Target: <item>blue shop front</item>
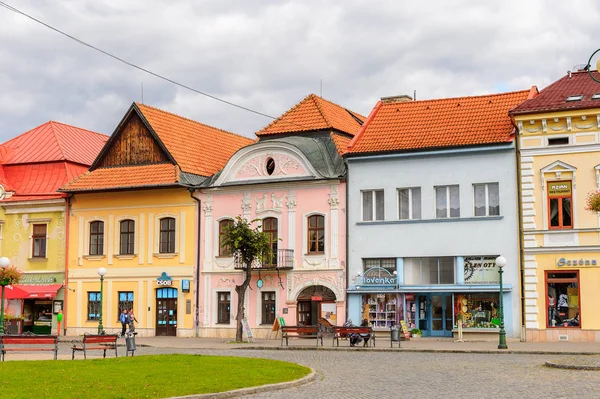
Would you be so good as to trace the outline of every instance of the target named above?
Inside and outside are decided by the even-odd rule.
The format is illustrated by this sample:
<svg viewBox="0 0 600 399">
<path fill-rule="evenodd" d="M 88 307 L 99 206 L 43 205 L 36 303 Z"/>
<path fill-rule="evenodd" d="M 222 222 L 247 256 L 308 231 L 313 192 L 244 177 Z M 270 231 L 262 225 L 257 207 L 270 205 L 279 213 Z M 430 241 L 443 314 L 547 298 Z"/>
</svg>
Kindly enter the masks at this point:
<svg viewBox="0 0 600 399">
<path fill-rule="evenodd" d="M 355 325 L 366 319 L 375 330 L 389 331 L 391 327 L 405 325 L 408 330 L 426 337 L 451 337 L 457 335 L 459 320 L 463 333 L 469 336 L 477 334 L 479 338 L 487 338 L 494 339 L 499 330 L 500 318 L 500 289 L 498 268 L 495 263 L 496 255 L 475 256 L 363 259 L 364 271 L 350 276 L 348 291 L 348 316 Z M 503 284 L 504 321 L 512 319 L 512 285 Z M 513 336 L 512 323 L 506 323 L 507 336 Z"/>
</svg>

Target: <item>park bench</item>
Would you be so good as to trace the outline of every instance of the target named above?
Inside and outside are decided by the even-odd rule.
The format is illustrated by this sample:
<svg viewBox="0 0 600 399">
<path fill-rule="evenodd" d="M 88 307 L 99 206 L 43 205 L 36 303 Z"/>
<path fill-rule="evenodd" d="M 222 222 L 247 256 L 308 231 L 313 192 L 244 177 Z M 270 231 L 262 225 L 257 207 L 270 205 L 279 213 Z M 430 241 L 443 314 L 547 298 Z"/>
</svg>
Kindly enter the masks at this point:
<svg viewBox="0 0 600 399">
<path fill-rule="evenodd" d="M 339 338 L 347 338 L 354 334 L 369 334 L 370 336 L 369 340 L 362 345 L 367 347 L 367 345 L 375 347 L 375 333 L 371 327 L 365 326 L 357 326 L 353 327 L 343 326 L 334 326 L 333 329 L 334 330 L 332 346 L 335 346 L 337 342 L 337 347 L 339 347 Z"/>
<path fill-rule="evenodd" d="M 118 357 L 117 348 L 117 340 L 118 336 L 117 334 L 97 335 L 91 335 L 85 334 L 81 342 L 75 343 L 72 347 L 72 359 L 74 359 L 75 353 L 77 351 L 83 351 L 84 359 L 87 359 L 87 351 L 92 350 L 103 350 L 103 358 L 105 358 L 107 350 L 115 350 L 115 357 Z"/>
<path fill-rule="evenodd" d="M 58 344 L 58 337 L 55 335 L 21 335 L 11 336 L 5 335 L 0 337 L 0 356 L 4 362 L 5 352 L 11 352 L 50 351 L 54 353 L 54 360 L 57 360 Z"/>
<path fill-rule="evenodd" d="M 288 346 L 288 338 L 316 338 L 316 343 L 318 348 L 320 338 L 321 342 L 321 346 L 323 346 L 323 341 L 322 334 L 319 330 L 318 326 L 281 326 L 282 333 L 281 344 L 282 345 L 285 338 L 286 346 Z"/>
</svg>

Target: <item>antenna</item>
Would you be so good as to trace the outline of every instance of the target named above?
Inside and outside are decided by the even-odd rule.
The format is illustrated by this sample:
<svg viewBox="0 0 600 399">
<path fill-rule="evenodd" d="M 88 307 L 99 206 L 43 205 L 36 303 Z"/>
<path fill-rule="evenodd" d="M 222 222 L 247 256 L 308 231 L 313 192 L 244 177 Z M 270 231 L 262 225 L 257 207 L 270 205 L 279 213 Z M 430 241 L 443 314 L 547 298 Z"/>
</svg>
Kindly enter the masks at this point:
<svg viewBox="0 0 600 399">
<path fill-rule="evenodd" d="M 143 81 L 141 83 L 141 102 L 143 105 L 144 101 L 144 96 Z"/>
<path fill-rule="evenodd" d="M 416 93 L 416 88 L 413 93 L 413 101 L 416 101 L 417 100 Z"/>
<path fill-rule="evenodd" d="M 320 79 L 320 97 L 322 97 L 323 89 L 323 81 L 324 80 Z"/>
</svg>

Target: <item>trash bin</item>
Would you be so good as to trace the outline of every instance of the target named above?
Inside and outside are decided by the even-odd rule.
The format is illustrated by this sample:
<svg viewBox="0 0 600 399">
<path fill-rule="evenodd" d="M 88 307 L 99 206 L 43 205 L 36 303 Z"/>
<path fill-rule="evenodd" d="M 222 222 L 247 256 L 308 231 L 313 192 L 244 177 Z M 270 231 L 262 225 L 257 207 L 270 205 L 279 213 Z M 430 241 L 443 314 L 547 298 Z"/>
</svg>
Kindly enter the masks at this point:
<svg viewBox="0 0 600 399">
<path fill-rule="evenodd" d="M 131 356 L 133 356 L 136 349 L 135 336 L 135 334 L 129 333 L 127 333 L 126 338 L 126 356 L 128 356 L 130 351 L 131 352 Z"/>
<path fill-rule="evenodd" d="M 397 341 L 400 339 L 399 336 L 399 328 L 395 327 L 394 327 L 392 328 L 391 329 L 391 340 L 393 341 Z"/>
</svg>

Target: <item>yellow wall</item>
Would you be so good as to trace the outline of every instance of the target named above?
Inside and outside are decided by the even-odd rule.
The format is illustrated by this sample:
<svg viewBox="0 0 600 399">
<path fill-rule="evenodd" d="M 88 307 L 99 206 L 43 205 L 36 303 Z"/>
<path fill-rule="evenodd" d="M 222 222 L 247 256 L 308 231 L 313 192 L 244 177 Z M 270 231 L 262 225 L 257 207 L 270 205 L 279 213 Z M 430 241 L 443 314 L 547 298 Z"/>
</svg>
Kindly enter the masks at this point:
<svg viewBox="0 0 600 399">
<path fill-rule="evenodd" d="M 181 292 L 181 280 L 189 279 L 193 290 L 193 279 L 196 262 L 196 202 L 192 200 L 188 191 L 182 188 L 178 189 L 146 190 L 73 195 L 70 220 L 69 265 L 69 287 L 76 291 L 69 293 L 68 328 L 77 333 L 94 330 L 99 322 L 87 320 L 88 291 L 100 291 L 100 280 L 96 270 L 101 267 L 108 269 L 104 279 L 103 322 L 106 331 L 120 331 L 118 301 L 118 291 L 132 291 L 134 295 L 134 311 L 139 322 L 136 327 L 141 335 L 154 335 L 155 323 L 155 296 L 158 278 L 164 272 L 172 278 L 172 288 L 178 289 L 178 335 L 192 335 L 195 310 L 193 292 L 185 293 Z M 158 249 L 159 221 L 160 217 L 174 217 L 176 221 L 176 248 L 174 254 L 160 254 Z M 135 246 L 134 255 L 119 256 L 119 222 L 125 219 L 133 219 L 135 223 Z M 89 255 L 89 223 L 96 220 L 104 221 L 104 256 Z M 190 314 L 185 314 L 187 300 L 192 304 Z"/>
</svg>

